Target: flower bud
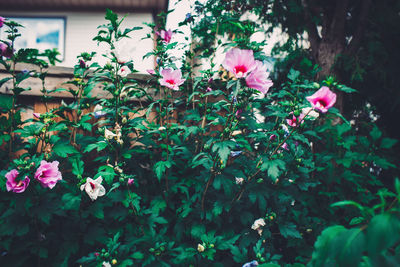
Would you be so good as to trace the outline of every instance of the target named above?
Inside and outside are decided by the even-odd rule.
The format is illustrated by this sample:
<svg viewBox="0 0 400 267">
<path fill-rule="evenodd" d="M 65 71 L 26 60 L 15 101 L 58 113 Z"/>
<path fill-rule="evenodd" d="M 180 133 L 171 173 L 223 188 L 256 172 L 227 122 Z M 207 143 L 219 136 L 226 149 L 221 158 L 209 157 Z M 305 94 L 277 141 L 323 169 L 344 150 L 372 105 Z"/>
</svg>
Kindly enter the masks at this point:
<svg viewBox="0 0 400 267">
<path fill-rule="evenodd" d="M 116 265 L 117 263 L 117 261 L 118 260 L 114 259 L 111 261 L 112 265 Z"/>
</svg>

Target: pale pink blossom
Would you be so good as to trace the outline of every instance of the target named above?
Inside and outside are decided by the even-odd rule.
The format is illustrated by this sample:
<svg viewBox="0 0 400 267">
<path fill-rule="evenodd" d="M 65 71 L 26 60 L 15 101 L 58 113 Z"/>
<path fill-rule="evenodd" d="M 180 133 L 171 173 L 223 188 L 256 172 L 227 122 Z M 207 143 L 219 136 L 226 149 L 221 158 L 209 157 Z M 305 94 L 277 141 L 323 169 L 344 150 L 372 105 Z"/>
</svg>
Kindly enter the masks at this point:
<svg viewBox="0 0 400 267">
<path fill-rule="evenodd" d="M 43 187 L 47 187 L 51 189 L 54 187 L 59 180 L 62 180 L 62 176 L 61 173 L 58 168 L 59 163 L 58 161 L 48 162 L 44 160 L 42 160 L 40 165 L 39 167 L 36 171 L 34 177 L 40 182 Z"/>
<path fill-rule="evenodd" d="M 324 86 L 312 95 L 305 98 L 311 103 L 311 104 L 313 108 L 322 112 L 322 113 L 326 113 L 328 110 L 330 108 L 335 104 L 336 100 L 336 94 L 331 91 L 328 87 Z"/>
<path fill-rule="evenodd" d="M 19 174 L 19 172 L 15 169 L 14 169 L 10 171 L 4 176 L 7 178 L 6 185 L 7 191 L 11 191 L 15 193 L 21 193 L 25 191 L 28 186 L 30 182 L 30 178 L 29 180 L 28 176 L 25 176 L 24 180 L 18 181 L 16 179 Z"/>
<path fill-rule="evenodd" d="M 281 145 L 282 148 L 288 151 L 289 151 L 289 148 L 287 143 L 285 143 Z"/>
<path fill-rule="evenodd" d="M 154 75 L 155 75 L 155 70 L 151 69 L 148 69 L 146 70 L 149 74 Z"/>
<path fill-rule="evenodd" d="M 90 178 L 87 178 L 85 184 L 81 185 L 80 190 L 81 188 L 81 191 L 85 190 L 88 195 L 92 200 L 92 201 L 96 200 L 99 196 L 101 196 L 105 195 L 106 192 L 104 187 L 101 184 L 103 179 L 100 175 L 98 178 L 94 180 Z"/>
<path fill-rule="evenodd" d="M 212 88 L 208 87 L 206 88 L 206 92 L 212 92 L 213 91 Z"/>
<path fill-rule="evenodd" d="M 247 86 L 251 88 L 255 89 L 264 94 L 266 94 L 271 86 L 273 85 L 273 82 L 267 77 L 269 77 L 269 73 L 267 70 L 267 66 L 266 66 L 260 61 L 256 60 L 255 63 L 256 66 L 254 70 L 247 76 L 246 81 Z"/>
<path fill-rule="evenodd" d="M 129 178 L 127 183 L 129 186 L 134 184 L 134 179 L 133 178 Z"/>
<path fill-rule="evenodd" d="M 167 44 L 170 43 L 171 39 L 173 35 L 173 33 L 171 29 L 167 30 L 169 31 L 161 30 L 160 32 L 156 32 L 157 35 L 161 37 L 160 38 L 164 41 L 163 42 Z"/>
<path fill-rule="evenodd" d="M 175 90 L 179 90 L 179 86 L 183 84 L 185 80 L 183 78 L 182 80 L 182 75 L 181 70 L 166 69 L 162 69 L 161 72 L 162 79 L 159 79 L 160 85 L 165 86 L 171 89 Z"/>
<path fill-rule="evenodd" d="M 244 50 L 237 48 L 233 48 L 226 53 L 225 59 L 222 64 L 224 68 L 231 72 L 235 75 L 236 78 L 241 78 L 245 77 L 256 67 L 256 63 L 254 59 L 253 52 L 252 50 Z"/>
<path fill-rule="evenodd" d="M 291 112 L 292 118 L 286 120 L 288 125 L 294 127 L 298 126 L 299 123 L 301 123 L 301 125 L 304 121 L 305 114 L 301 113 L 297 118 L 293 113 L 294 112 Z"/>
</svg>

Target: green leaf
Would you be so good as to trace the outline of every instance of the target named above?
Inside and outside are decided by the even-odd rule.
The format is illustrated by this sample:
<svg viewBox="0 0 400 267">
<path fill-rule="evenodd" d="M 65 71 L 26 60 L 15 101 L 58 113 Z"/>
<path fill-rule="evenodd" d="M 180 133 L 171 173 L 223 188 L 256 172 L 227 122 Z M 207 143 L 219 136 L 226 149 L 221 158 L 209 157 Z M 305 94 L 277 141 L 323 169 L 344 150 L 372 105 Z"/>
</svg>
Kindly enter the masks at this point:
<svg viewBox="0 0 400 267">
<path fill-rule="evenodd" d="M 166 169 L 171 167 L 172 166 L 170 161 L 160 161 L 156 163 L 153 168 L 154 172 L 155 172 L 158 179 L 160 181 Z"/>
<path fill-rule="evenodd" d="M 77 176 L 82 176 L 84 171 L 84 162 L 79 158 L 74 158 L 70 160 L 72 165 L 72 173 L 76 175 Z"/>
<path fill-rule="evenodd" d="M 136 251 L 138 252 L 135 252 L 130 256 L 134 259 L 140 260 L 144 258 L 144 254 L 140 252 Z"/>
<path fill-rule="evenodd" d="M 341 233 L 341 232 L 346 231 L 346 228 L 340 225 L 335 225 L 337 226 L 332 226 L 325 229 L 317 239 L 314 246 L 314 252 L 312 253 L 312 257 L 311 266 L 327 266 L 327 264 L 326 264 L 330 259 L 329 257 L 331 253 L 331 243 L 333 239 Z M 331 263 L 332 266 L 336 266 L 335 265 Z"/>
<path fill-rule="evenodd" d="M 67 193 L 62 196 L 63 207 L 61 207 L 65 210 L 79 210 L 79 208 L 81 200 L 81 195 L 75 195 L 71 193 Z"/>
<path fill-rule="evenodd" d="M 375 141 L 379 139 L 381 137 L 382 133 L 376 125 L 375 124 L 371 132 L 370 131 L 370 135 L 373 139 Z"/>
<path fill-rule="evenodd" d="M 389 149 L 393 147 L 398 141 L 395 139 L 387 138 L 383 138 L 381 141 L 380 147 L 384 149 Z"/>
<path fill-rule="evenodd" d="M 282 224 L 284 225 L 279 225 L 279 229 L 281 234 L 286 238 L 302 238 L 299 232 L 297 231 L 296 226 L 294 223 L 288 222 L 290 223 Z"/>
<path fill-rule="evenodd" d="M 215 152 L 217 152 L 222 162 L 222 164 L 226 164 L 228 157 L 229 156 L 231 151 L 236 145 L 236 143 L 232 141 L 228 140 L 228 141 L 219 142 L 215 143 L 212 147 L 212 151 Z"/>
<path fill-rule="evenodd" d="M 0 94 L 0 108 L 2 108 L 6 110 L 7 111 L 11 110 L 12 106 L 12 97 L 13 96 L 9 95 Z"/>
<path fill-rule="evenodd" d="M 78 153 L 78 151 L 72 146 L 68 144 L 64 143 L 57 143 L 53 148 L 53 152 L 57 155 L 63 158 L 67 157 L 68 155 Z"/>
<path fill-rule="evenodd" d="M 95 177 L 96 178 L 100 176 L 102 176 L 107 184 L 112 184 L 113 180 L 116 175 L 116 174 L 113 167 L 106 165 L 104 165 L 99 167 L 98 172 Z"/>
<path fill-rule="evenodd" d="M 279 159 L 274 159 L 276 160 L 268 160 L 261 165 L 260 167 L 261 171 L 263 171 L 267 170 L 268 176 L 272 177 L 275 181 L 279 176 L 280 174 L 285 168 L 285 162 Z"/>
<path fill-rule="evenodd" d="M 393 216 L 389 214 L 381 214 L 372 218 L 368 227 L 367 236 L 367 243 L 368 253 L 372 258 L 376 258 L 386 249 L 390 248 L 394 244 L 399 241 L 400 235 L 393 233 L 398 233 L 398 220 L 394 220 Z"/>
<path fill-rule="evenodd" d="M 287 78 L 294 82 L 299 76 L 300 74 L 300 72 L 293 69 L 290 69 L 289 74 L 288 72 Z"/>
<path fill-rule="evenodd" d="M 11 78 L 13 77 L 7 77 L 0 80 L 0 87 L 9 80 L 13 79 Z"/>
</svg>

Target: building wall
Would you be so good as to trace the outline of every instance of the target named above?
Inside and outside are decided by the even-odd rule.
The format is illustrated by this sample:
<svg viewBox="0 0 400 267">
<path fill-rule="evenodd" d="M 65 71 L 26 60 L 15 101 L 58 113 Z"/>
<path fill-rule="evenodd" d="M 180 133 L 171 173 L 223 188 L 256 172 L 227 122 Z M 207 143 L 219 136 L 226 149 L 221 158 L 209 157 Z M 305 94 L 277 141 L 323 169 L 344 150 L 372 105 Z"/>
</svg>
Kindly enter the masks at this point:
<svg viewBox="0 0 400 267">
<path fill-rule="evenodd" d="M 65 27 L 65 53 L 63 61 L 57 64 L 58 66 L 73 67 L 77 62 L 76 57 L 82 52 L 88 52 L 95 51 L 99 55 L 94 59 L 102 65 L 108 60 L 101 56 L 109 51 L 109 48 L 105 45 L 98 46 L 96 42 L 91 40 L 96 36 L 98 30 L 97 27 L 107 22 L 104 18 L 105 13 L 95 12 L 9 12 L 4 12 L 0 11 L 0 15 L 5 16 L 48 17 L 65 17 L 66 24 Z M 152 13 L 128 13 L 123 23 L 121 24 L 122 28 L 131 28 L 137 26 L 143 26 L 142 30 L 131 32 L 130 37 L 124 46 L 126 53 L 130 55 L 134 61 L 135 68 L 141 73 L 145 73 L 146 69 L 150 69 L 154 68 L 154 58 L 150 57 L 142 60 L 143 55 L 151 51 L 154 47 L 152 39 L 140 40 L 150 33 L 150 29 L 143 25 L 143 22 L 153 23 Z M 126 14 L 120 14 L 121 17 Z"/>
</svg>

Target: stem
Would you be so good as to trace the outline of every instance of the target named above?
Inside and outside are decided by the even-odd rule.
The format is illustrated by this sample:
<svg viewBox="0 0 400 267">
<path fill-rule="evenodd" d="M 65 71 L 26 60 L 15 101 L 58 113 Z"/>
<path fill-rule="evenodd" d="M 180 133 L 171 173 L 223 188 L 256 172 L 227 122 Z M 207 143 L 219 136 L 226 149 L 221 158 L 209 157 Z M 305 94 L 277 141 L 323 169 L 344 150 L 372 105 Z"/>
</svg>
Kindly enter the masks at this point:
<svg viewBox="0 0 400 267">
<path fill-rule="evenodd" d="M 303 118 L 304 119 L 299 120 L 295 127 L 293 127 L 291 131 L 285 139 L 281 142 L 278 145 L 274 150 L 269 157 L 269 161 L 272 157 L 278 150 L 288 139 L 293 133 L 301 124 L 303 120 L 307 117 L 312 110 L 313 109 L 310 109 Z M 262 161 L 262 159 L 261 157 L 256 166 L 257 170 L 258 169 L 255 173 L 249 177 L 246 183 L 248 183 L 256 176 L 261 172 L 261 169 L 259 169 L 258 168 Z M 232 203 L 236 201 L 240 200 L 240 199 L 242 195 L 245 190 L 245 187 L 243 187 L 236 195 L 232 201 L 230 202 Z"/>
<path fill-rule="evenodd" d="M 211 172 L 210 177 L 207 182 L 206 186 L 203 192 L 201 202 L 201 207 L 203 213 L 204 211 L 204 205 L 206 194 L 208 190 L 209 186 L 213 181 L 216 175 L 215 169 L 218 158 L 217 154 L 213 162 L 213 167 L 211 168 Z M 228 123 L 234 115 L 234 113 L 233 115 L 235 109 L 233 104 L 234 100 L 234 97 L 232 97 L 230 109 L 230 115 L 227 120 L 224 126 L 224 130 L 223 128 L 224 131 L 228 125 Z M 225 134 L 223 134 L 220 141 L 222 141 L 221 142 L 225 140 Z M 230 135 L 231 134 L 227 135 L 230 136 Z"/>
</svg>

